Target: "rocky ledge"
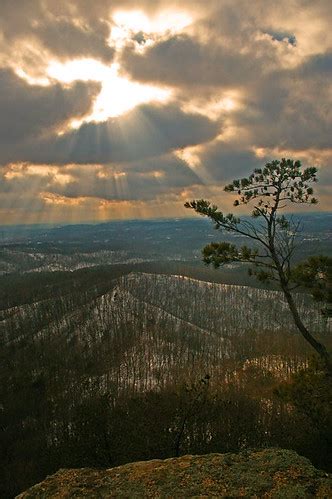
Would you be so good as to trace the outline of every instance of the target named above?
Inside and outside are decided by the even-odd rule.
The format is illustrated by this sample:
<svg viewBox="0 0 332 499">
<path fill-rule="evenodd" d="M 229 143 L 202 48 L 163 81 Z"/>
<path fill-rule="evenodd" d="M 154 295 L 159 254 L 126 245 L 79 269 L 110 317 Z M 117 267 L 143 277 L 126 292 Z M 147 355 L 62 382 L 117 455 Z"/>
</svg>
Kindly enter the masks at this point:
<svg viewBox="0 0 332 499">
<path fill-rule="evenodd" d="M 108 498 L 112 497 L 123 498 L 239 497 L 293 499 L 291 498 L 309 498 L 314 497 L 328 499 L 332 497 L 332 479 L 330 475 L 317 469 L 305 458 L 292 451 L 277 449 L 268 449 L 251 452 L 246 451 L 236 454 L 213 454 L 198 456 L 189 455 L 177 458 L 132 463 L 106 470 L 85 469 L 63 469 L 19 495 L 20 499 L 41 498 Z"/>
</svg>

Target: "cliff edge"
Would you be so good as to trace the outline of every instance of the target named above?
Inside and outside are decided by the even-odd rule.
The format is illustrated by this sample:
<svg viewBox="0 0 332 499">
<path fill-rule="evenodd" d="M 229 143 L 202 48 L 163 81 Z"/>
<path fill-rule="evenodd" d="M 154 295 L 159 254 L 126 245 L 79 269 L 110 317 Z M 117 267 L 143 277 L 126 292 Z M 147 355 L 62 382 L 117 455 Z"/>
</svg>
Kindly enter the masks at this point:
<svg viewBox="0 0 332 499">
<path fill-rule="evenodd" d="M 82 497 L 95 498 L 125 497 L 130 498 L 223 497 L 246 497 L 290 499 L 315 497 L 328 499 L 332 497 L 332 477 L 326 473 L 317 469 L 305 458 L 300 456 L 293 451 L 278 449 L 268 449 L 251 452 L 245 451 L 237 454 L 212 454 L 197 456 L 188 455 L 177 458 L 137 462 L 105 470 L 88 469 L 63 469 L 19 495 L 19 499 L 46 498 L 78 498 Z"/>
</svg>

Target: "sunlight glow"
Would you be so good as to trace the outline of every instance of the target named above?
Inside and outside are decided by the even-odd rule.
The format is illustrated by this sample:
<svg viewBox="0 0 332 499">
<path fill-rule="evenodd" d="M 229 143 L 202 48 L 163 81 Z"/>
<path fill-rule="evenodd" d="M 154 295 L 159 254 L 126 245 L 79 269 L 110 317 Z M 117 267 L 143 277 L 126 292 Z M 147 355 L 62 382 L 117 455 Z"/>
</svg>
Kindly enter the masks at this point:
<svg viewBox="0 0 332 499">
<path fill-rule="evenodd" d="M 78 59 L 70 61 L 64 63 L 56 61 L 52 61 L 47 68 L 47 73 L 49 77 L 67 84 L 71 83 L 76 80 L 89 81 L 89 80 L 98 81 L 103 81 L 108 75 L 109 68 L 100 62 L 93 59 Z"/>
<path fill-rule="evenodd" d="M 138 52 L 142 52 L 155 43 L 160 37 L 166 33 L 175 34 L 182 31 L 193 22 L 193 18 L 187 13 L 167 10 L 153 16 L 149 16 L 141 10 L 131 10 L 124 11 L 118 10 L 113 16 L 113 20 L 114 24 L 111 29 L 109 40 L 109 44 L 118 49 L 124 47 L 128 42 L 133 40 L 137 41 L 135 49 Z"/>
<path fill-rule="evenodd" d="M 197 148 L 199 151 L 199 147 L 192 146 L 194 147 L 189 147 L 175 151 L 176 156 L 187 163 L 191 168 L 195 168 L 201 166 L 201 162 L 199 154 L 197 152 Z"/>
<path fill-rule="evenodd" d="M 47 192 L 43 192 L 40 194 L 40 198 L 44 201 L 46 205 L 51 205 L 70 206 L 70 207 L 74 206 L 78 206 L 82 204 L 86 201 L 86 198 L 82 197 L 72 198 L 68 198 L 68 197 L 52 193 Z"/>
<path fill-rule="evenodd" d="M 182 30 L 192 23 L 192 19 L 187 13 L 183 12 L 163 11 L 152 17 L 147 16 L 143 11 L 137 10 L 130 11 L 118 11 L 114 14 L 113 19 L 117 26 L 120 28 L 129 30 L 133 32 L 158 33 L 164 33 L 168 31 L 177 32 Z"/>
<path fill-rule="evenodd" d="M 29 85 L 48 86 L 50 83 L 49 79 L 45 77 L 34 77 L 30 75 L 25 71 L 21 68 L 15 68 L 15 73 L 21 78 L 26 81 Z"/>
<path fill-rule="evenodd" d="M 56 166 L 54 166 L 43 164 L 13 163 L 6 166 L 6 170 L 3 175 L 5 179 L 9 181 L 22 178 L 34 177 L 41 180 L 47 178 L 49 179 L 49 182 L 54 182 L 61 185 L 65 185 L 73 181 L 74 177 L 69 173 L 63 171 L 63 168 Z"/>
<path fill-rule="evenodd" d="M 156 87 L 151 85 L 145 85 L 128 80 L 122 77 L 118 76 L 118 66 L 114 64 L 109 70 L 108 76 L 103 82 L 102 90 L 95 103 L 93 118 L 100 121 L 112 117 L 118 116 L 140 104 L 153 101 L 162 102 L 168 100 L 171 94 L 171 90 Z"/>
<path fill-rule="evenodd" d="M 176 150 L 174 153 L 177 157 L 186 163 L 188 167 L 196 174 L 204 185 L 208 185 L 213 184 L 214 180 L 209 173 L 208 170 L 201 161 L 200 154 L 202 151 L 202 145 L 192 146 Z"/>
<path fill-rule="evenodd" d="M 253 146 L 252 150 L 258 158 L 262 159 L 274 157 L 293 157 L 295 156 L 301 161 L 316 167 L 320 167 L 329 164 L 331 160 L 332 154 L 332 148 L 328 148 L 321 150 L 316 148 L 298 149 L 295 150 L 290 148 L 286 149 L 282 147 L 257 147 Z"/>
<path fill-rule="evenodd" d="M 11 163 L 6 166 L 6 170 L 3 177 L 7 180 L 11 180 L 17 178 L 21 178 L 26 176 L 30 176 L 47 177 L 54 174 L 58 172 L 58 168 L 48 165 L 43 165 L 23 163 Z"/>
<path fill-rule="evenodd" d="M 97 178 L 104 179 L 109 179 L 111 178 L 115 180 L 115 181 L 122 178 L 127 176 L 127 173 L 125 172 L 115 172 L 111 170 L 101 170 L 103 171 L 98 171 L 96 174 Z"/>
<path fill-rule="evenodd" d="M 48 68 L 48 76 L 64 83 L 70 83 L 77 80 L 87 81 L 92 80 L 101 82 L 102 88 L 100 93 L 95 101 L 93 111 L 90 116 L 84 118 L 84 122 L 91 121 L 104 121 L 111 117 L 115 117 L 121 115 L 140 104 L 155 101 L 162 102 L 168 100 L 172 94 L 169 89 L 133 82 L 123 77 L 119 77 L 119 68 L 117 64 L 113 64 L 109 67 L 93 59 L 82 59 L 71 61 L 66 63 L 52 62 Z M 71 123 L 74 129 L 83 122 L 80 120 L 76 120 Z"/>
<path fill-rule="evenodd" d="M 236 89 L 224 92 L 220 95 L 216 95 L 211 99 L 207 100 L 199 99 L 186 103 L 183 107 L 184 112 L 190 112 L 202 114 L 209 117 L 211 119 L 218 119 L 221 115 L 225 115 L 234 111 L 238 110 L 243 106 L 242 97 L 238 90 L 234 90 Z"/>
</svg>

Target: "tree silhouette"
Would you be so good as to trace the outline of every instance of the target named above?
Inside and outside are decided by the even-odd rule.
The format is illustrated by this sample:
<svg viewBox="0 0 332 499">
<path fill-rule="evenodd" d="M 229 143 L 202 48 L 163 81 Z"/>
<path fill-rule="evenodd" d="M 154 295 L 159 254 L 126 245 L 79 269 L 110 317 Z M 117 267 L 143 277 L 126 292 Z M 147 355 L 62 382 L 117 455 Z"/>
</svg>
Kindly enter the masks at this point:
<svg viewBox="0 0 332 499">
<path fill-rule="evenodd" d="M 240 246 L 227 242 L 212 243 L 203 248 L 203 258 L 205 263 L 213 264 L 215 268 L 230 262 L 244 262 L 252 265 L 249 272 L 261 281 L 274 281 L 278 283 L 282 290 L 297 328 L 305 339 L 315 350 L 323 360 L 329 373 L 332 374 L 332 364 L 331 357 L 325 346 L 315 338 L 307 328 L 300 315 L 292 292 L 300 284 L 293 275 L 292 263 L 296 244 L 296 239 L 299 229 L 299 222 L 280 214 L 281 210 L 290 204 L 316 204 L 317 200 L 313 195 L 312 183 L 316 182 L 317 168 L 311 167 L 302 170 L 300 161 L 288 159 L 270 161 L 261 169 L 256 169 L 249 177 L 235 180 L 224 188 L 226 192 L 234 193 L 239 196 L 234 202 L 234 206 L 246 205 L 253 202 L 252 218 L 259 219 L 254 222 L 246 219 L 240 219 L 231 213 L 226 215 L 221 212 L 218 207 L 203 199 L 186 202 L 185 207 L 193 209 L 198 213 L 211 219 L 217 229 L 249 238 L 258 247 Z"/>
</svg>

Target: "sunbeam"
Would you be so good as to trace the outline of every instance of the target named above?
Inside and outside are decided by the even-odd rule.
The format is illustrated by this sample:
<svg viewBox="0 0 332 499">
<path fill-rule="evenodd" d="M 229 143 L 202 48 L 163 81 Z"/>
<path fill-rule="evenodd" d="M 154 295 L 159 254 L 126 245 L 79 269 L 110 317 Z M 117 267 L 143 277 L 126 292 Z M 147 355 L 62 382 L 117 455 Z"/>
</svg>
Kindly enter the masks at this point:
<svg viewBox="0 0 332 499">
<path fill-rule="evenodd" d="M 119 75 L 119 68 L 118 64 L 113 64 L 109 67 L 93 59 L 82 59 L 63 63 L 54 61 L 49 65 L 47 70 L 49 77 L 67 84 L 77 80 L 87 81 L 92 80 L 101 82 L 102 88 L 94 104 L 93 110 L 91 114 L 82 120 L 72 120 L 71 125 L 75 128 L 79 127 L 82 122 L 97 121 L 104 121 L 112 117 L 116 117 L 121 115 L 140 104 L 154 101 L 161 102 L 165 102 L 170 99 L 172 93 L 170 89 L 133 82 Z"/>
</svg>

